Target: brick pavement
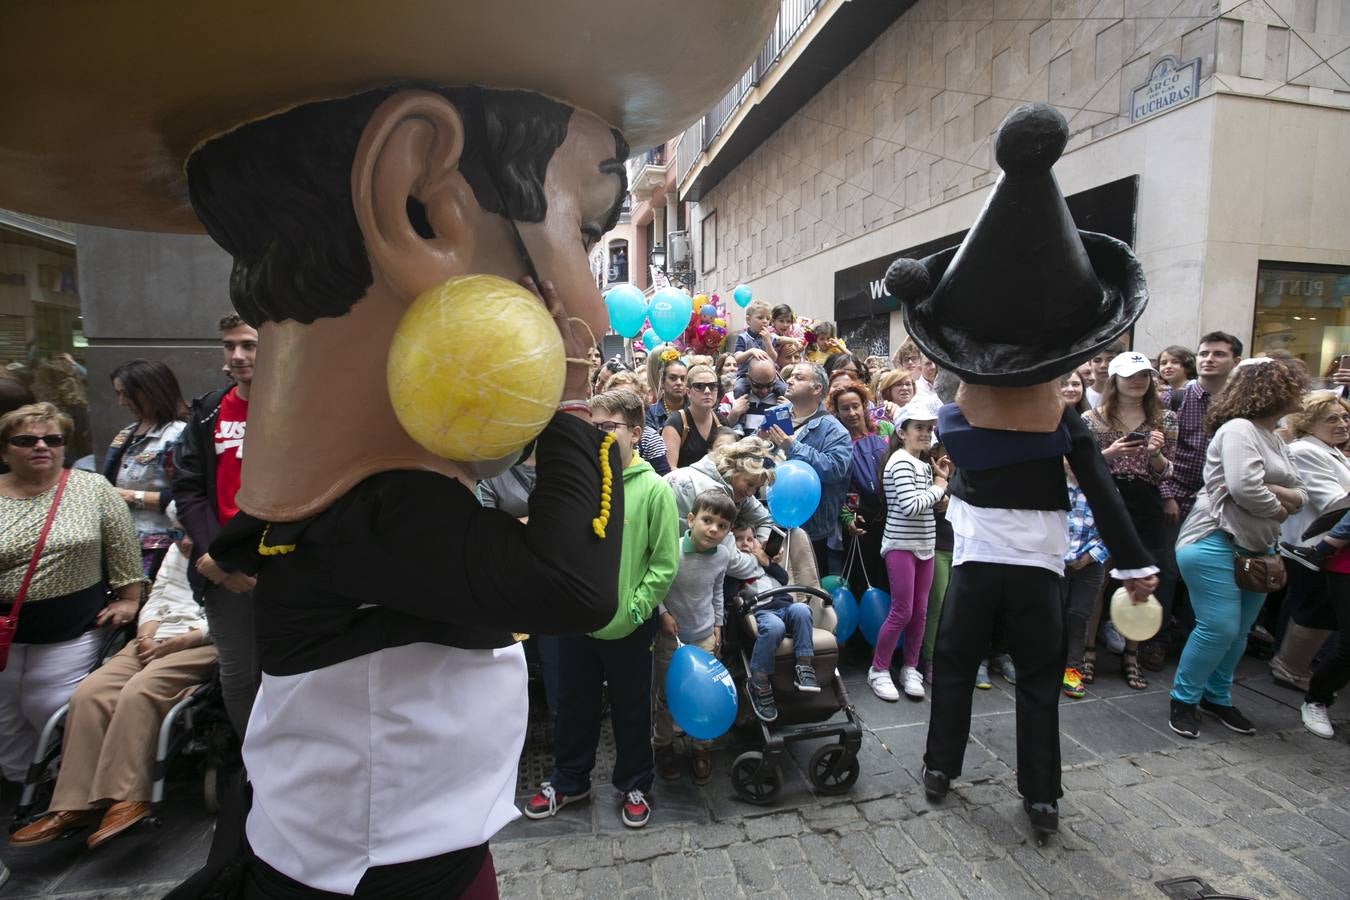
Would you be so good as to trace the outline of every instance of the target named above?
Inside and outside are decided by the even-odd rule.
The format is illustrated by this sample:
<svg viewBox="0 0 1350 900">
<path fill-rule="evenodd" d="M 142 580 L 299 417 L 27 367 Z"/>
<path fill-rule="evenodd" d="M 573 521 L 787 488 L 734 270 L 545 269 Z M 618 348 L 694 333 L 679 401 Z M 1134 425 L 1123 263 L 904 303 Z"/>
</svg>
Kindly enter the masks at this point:
<svg viewBox="0 0 1350 900">
<path fill-rule="evenodd" d="M 621 898 L 840 897 L 1163 897 L 1156 881 L 1196 875 L 1219 890 L 1251 898 L 1346 898 L 1350 891 L 1350 724 L 1340 720 L 1338 738 L 1329 742 L 1308 734 L 1298 721 L 1299 695 L 1272 685 L 1263 663 L 1246 659 L 1234 700 L 1262 730 L 1254 738 L 1230 734 L 1208 718 L 1198 741 L 1180 739 L 1166 730 L 1168 672 L 1147 693 L 1132 693 L 1107 673 L 1085 701 L 1063 703 L 1065 784 L 1060 835 L 1042 849 L 1033 840 L 1016 793 L 1010 687 L 978 693 L 967 772 L 942 806 L 930 807 L 917 780 L 927 704 L 880 704 L 855 674 L 845 680 L 866 724 L 863 777 L 848 797 L 815 797 L 798 771 L 785 773 L 788 786 L 774 809 L 752 807 L 732 799 L 722 756 L 712 784 L 698 791 L 683 781 L 658 785 L 652 824 L 640 831 L 627 831 L 619 823 L 609 787 L 597 788 L 590 803 L 568 807 L 551 821 L 514 823 L 492 846 L 504 899 L 571 897 Z"/>
<path fill-rule="evenodd" d="M 1253 898 L 1350 898 L 1350 721 L 1339 719 L 1337 740 L 1324 741 L 1304 732 L 1298 720 L 1298 694 L 1271 685 L 1264 663 L 1244 658 L 1234 700 L 1261 729 L 1254 738 L 1231 735 L 1207 718 L 1199 741 L 1172 736 L 1165 723 L 1170 673 L 1155 677 L 1148 693 L 1129 692 L 1106 664 L 1085 701 L 1062 703 L 1062 745 L 1066 767 L 1061 834 L 1043 849 L 1033 843 L 1014 790 L 1012 689 L 1002 683 L 976 694 L 967 769 L 943 807 L 929 807 L 917 782 L 928 704 L 883 704 L 869 694 L 859 671 L 845 675 L 852 698 L 865 725 L 861 779 L 847 797 L 817 797 L 800 773 L 815 745 L 795 748 L 781 796 L 772 809 L 753 808 L 735 799 L 725 774 L 733 749 L 722 750 L 712 784 L 696 789 L 687 780 L 659 785 L 652 825 L 638 832 L 623 828 L 609 787 L 597 788 L 590 802 L 568 807 L 552 820 L 512 823 L 493 843 L 503 897 L 699 898 L 764 897 L 1162 897 L 1153 881 L 1196 874 L 1218 889 Z M 204 859 L 211 830 L 193 782 L 174 787 L 162 831 L 136 831 L 92 853 L 71 841 L 23 851 L 0 849 L 15 876 L 0 898 L 159 898 Z M 521 769 L 537 773 L 548 761 L 527 758 Z M 537 785 L 521 784 L 522 797 Z"/>
</svg>

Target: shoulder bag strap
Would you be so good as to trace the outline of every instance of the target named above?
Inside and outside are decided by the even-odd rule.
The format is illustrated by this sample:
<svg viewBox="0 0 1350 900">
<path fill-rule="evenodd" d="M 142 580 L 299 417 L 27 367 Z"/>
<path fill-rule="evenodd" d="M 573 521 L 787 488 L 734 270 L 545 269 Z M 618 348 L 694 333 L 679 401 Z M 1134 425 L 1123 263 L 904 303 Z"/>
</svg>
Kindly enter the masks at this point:
<svg viewBox="0 0 1350 900">
<path fill-rule="evenodd" d="M 69 477 L 70 469 L 63 469 L 55 493 L 24 576 L 9 613 L 6 617 L 13 625 L 17 625 L 19 613 L 37 567 Z"/>
</svg>

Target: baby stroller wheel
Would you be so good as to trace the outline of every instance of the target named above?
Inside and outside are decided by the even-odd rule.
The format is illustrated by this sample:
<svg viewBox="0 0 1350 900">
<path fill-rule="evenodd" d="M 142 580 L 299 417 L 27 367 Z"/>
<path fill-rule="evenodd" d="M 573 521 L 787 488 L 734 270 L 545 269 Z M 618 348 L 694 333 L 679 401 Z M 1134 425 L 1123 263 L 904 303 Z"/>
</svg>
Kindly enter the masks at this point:
<svg viewBox="0 0 1350 900">
<path fill-rule="evenodd" d="M 860 773 L 860 766 L 856 754 L 850 754 L 841 744 L 829 744 L 821 747 L 814 752 L 808 765 L 808 776 L 814 788 L 822 794 L 842 794 L 848 792 L 857 781 Z"/>
<path fill-rule="evenodd" d="M 747 751 L 736 758 L 731 768 L 731 779 L 733 788 L 738 796 L 747 802 L 759 805 L 770 805 L 778 794 L 782 785 L 781 773 L 777 766 L 765 762 L 763 753 L 756 751 Z"/>
</svg>

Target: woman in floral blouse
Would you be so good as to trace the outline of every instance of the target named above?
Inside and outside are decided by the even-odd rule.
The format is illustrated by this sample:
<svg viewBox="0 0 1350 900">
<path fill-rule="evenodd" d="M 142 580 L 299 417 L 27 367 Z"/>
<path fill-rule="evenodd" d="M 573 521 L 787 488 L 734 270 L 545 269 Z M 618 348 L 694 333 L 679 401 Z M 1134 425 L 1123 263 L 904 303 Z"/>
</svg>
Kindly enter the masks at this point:
<svg viewBox="0 0 1350 900">
<path fill-rule="evenodd" d="M 1108 365 L 1109 380 L 1102 393 L 1100 405 L 1082 416 L 1095 437 L 1141 540 L 1156 560 L 1162 560 L 1173 551 L 1167 544 L 1160 484 L 1171 472 L 1178 431 L 1176 414 L 1161 405 L 1153 376 L 1157 372 L 1144 354 L 1128 351 L 1117 355 Z M 1137 643 L 1126 642 L 1122 660 L 1122 677 L 1131 689 L 1142 690 L 1148 686 L 1140 670 Z M 1080 669 L 1083 681 L 1091 684 L 1095 676 L 1095 636 L 1102 605 L 1100 601 L 1088 627 L 1087 644 Z M 1105 594 L 1115 590 L 1115 583 L 1108 580 Z"/>
<path fill-rule="evenodd" d="M 172 499 L 172 450 L 184 428 L 187 411 L 178 382 L 172 370 L 159 361 L 136 359 L 118 366 L 110 376 L 118 404 L 130 412 L 136 419 L 116 434 L 104 461 L 103 473 L 130 508 L 141 545 L 143 572 L 152 579 L 176 535 L 171 527 L 166 511 Z"/>
</svg>

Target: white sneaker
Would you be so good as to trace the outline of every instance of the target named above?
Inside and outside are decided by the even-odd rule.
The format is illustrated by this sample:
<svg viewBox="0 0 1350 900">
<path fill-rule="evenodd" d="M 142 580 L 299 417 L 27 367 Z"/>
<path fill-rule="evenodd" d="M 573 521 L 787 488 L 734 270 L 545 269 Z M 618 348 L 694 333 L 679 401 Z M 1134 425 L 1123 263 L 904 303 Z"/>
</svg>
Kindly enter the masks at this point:
<svg viewBox="0 0 1350 900">
<path fill-rule="evenodd" d="M 1317 736 L 1329 739 L 1334 737 L 1334 730 L 1330 722 L 1326 706 L 1322 704 L 1305 702 L 1301 708 L 1302 721 L 1306 729 Z"/>
<path fill-rule="evenodd" d="M 869 667 L 868 676 L 868 683 L 874 694 L 879 698 L 885 701 L 892 702 L 898 701 L 899 693 L 889 672 Z"/>
<path fill-rule="evenodd" d="M 910 698 L 916 700 L 922 700 L 926 698 L 923 679 L 917 668 L 911 667 L 903 667 L 900 674 L 903 692 Z"/>
</svg>

